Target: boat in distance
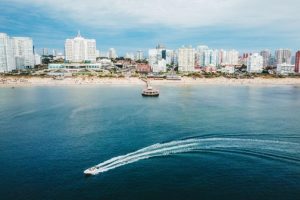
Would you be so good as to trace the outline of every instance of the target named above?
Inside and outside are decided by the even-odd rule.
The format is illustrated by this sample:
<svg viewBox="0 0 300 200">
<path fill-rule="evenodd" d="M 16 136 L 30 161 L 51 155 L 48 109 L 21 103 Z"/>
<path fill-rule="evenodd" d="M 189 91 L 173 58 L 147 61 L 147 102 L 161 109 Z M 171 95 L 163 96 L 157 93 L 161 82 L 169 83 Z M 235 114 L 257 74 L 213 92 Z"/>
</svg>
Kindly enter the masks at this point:
<svg viewBox="0 0 300 200">
<path fill-rule="evenodd" d="M 147 88 L 142 91 L 142 96 L 145 97 L 158 97 L 159 95 L 159 90 L 155 89 L 150 86 L 147 87 Z"/>
<path fill-rule="evenodd" d="M 99 167 L 92 167 L 90 168 L 89 168 L 85 170 L 84 169 L 84 174 L 87 176 L 97 175 L 99 172 L 100 174 Z"/>
</svg>

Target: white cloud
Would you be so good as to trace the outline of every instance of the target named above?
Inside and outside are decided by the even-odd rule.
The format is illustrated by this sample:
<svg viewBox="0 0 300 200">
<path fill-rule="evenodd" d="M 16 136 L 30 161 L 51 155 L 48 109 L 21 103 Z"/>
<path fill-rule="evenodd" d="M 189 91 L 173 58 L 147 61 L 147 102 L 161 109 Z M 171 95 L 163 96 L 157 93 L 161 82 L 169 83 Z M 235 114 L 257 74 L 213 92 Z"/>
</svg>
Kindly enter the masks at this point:
<svg viewBox="0 0 300 200">
<path fill-rule="evenodd" d="M 270 1 L 254 0 L 251 1 L 247 0 L 84 0 L 25 0 L 9 0 L 21 4 L 34 5 L 41 9 L 49 16 L 62 20 L 73 20 L 86 25 L 96 27 L 135 27 L 157 25 L 172 27 L 189 27 L 224 26 L 242 27 L 271 26 L 282 28 L 293 28 L 300 16 L 299 8 L 300 4 L 299 0 L 274 0 Z"/>
</svg>

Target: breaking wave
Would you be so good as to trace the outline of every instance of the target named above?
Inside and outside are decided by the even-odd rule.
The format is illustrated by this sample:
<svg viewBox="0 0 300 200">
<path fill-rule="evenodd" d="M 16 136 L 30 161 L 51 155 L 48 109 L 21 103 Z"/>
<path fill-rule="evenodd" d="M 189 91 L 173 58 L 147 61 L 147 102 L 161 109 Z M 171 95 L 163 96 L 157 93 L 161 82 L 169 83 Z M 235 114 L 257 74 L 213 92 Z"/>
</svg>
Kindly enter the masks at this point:
<svg viewBox="0 0 300 200">
<path fill-rule="evenodd" d="M 95 174 L 106 172 L 113 169 L 142 160 L 155 157 L 159 157 L 182 153 L 195 152 L 200 150 L 213 151 L 223 151 L 230 151 L 238 153 L 249 152 L 253 155 L 262 155 L 271 156 L 275 158 L 282 158 L 293 161 L 300 162 L 300 158 L 299 154 L 300 150 L 300 144 L 288 142 L 267 140 L 248 139 L 226 138 L 204 138 L 200 139 L 194 138 L 195 139 L 190 139 L 174 141 L 166 143 L 158 143 L 141 149 L 134 152 L 112 158 L 101 163 L 95 166 L 97 170 Z"/>
</svg>

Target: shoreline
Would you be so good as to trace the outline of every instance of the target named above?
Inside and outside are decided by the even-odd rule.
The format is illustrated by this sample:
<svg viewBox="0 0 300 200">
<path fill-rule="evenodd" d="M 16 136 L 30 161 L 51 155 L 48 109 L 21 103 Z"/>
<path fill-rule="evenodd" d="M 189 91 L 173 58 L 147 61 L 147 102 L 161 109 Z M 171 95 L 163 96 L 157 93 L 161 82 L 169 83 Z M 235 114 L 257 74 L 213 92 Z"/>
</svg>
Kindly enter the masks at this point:
<svg viewBox="0 0 300 200">
<path fill-rule="evenodd" d="M 0 78 L 0 88 L 15 87 L 21 87 L 44 86 L 99 86 L 103 85 L 105 86 L 109 85 L 116 86 L 145 86 L 145 82 L 139 78 L 132 77 L 130 78 L 109 78 L 87 77 L 74 77 L 66 78 L 62 80 L 56 80 L 52 78 L 34 77 L 7 77 L 3 78 Z M 243 79 L 230 79 L 222 77 L 216 78 L 199 78 L 195 79 L 188 77 L 184 77 L 180 80 L 157 80 L 149 79 L 150 84 L 156 86 L 189 86 L 200 85 L 205 86 L 209 85 L 232 86 L 300 86 L 300 78 L 265 78 Z"/>
</svg>

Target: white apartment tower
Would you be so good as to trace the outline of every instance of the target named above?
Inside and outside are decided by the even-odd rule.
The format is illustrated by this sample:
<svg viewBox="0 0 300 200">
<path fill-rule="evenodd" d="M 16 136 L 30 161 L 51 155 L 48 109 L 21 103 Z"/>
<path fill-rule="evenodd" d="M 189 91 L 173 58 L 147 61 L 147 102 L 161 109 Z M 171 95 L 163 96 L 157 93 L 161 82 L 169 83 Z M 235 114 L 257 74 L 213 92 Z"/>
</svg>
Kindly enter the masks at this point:
<svg viewBox="0 0 300 200">
<path fill-rule="evenodd" d="M 12 39 L 6 34 L 4 33 L 0 33 L 0 72 L 8 72 L 13 70 L 16 69 L 15 60 L 14 58 L 13 43 Z"/>
<path fill-rule="evenodd" d="M 195 70 L 195 49 L 194 49 L 191 47 L 183 47 L 178 50 L 178 67 L 179 71 L 187 72 L 191 72 Z"/>
<path fill-rule="evenodd" d="M 65 60 L 69 62 L 83 62 L 87 61 L 92 62 L 96 62 L 96 40 L 94 39 L 87 39 L 83 38 L 80 34 L 80 32 L 78 32 L 78 36 L 73 39 L 67 39 L 65 42 Z"/>
<path fill-rule="evenodd" d="M 116 50 L 114 48 L 110 48 L 108 53 L 108 57 L 111 59 L 116 59 L 118 57 L 117 54 Z"/>
<path fill-rule="evenodd" d="M 247 71 L 251 73 L 261 73 L 263 69 L 263 63 L 264 65 L 263 60 L 264 62 L 263 56 L 259 55 L 258 53 L 254 53 L 253 55 L 248 57 L 247 66 Z"/>
<path fill-rule="evenodd" d="M 34 59 L 33 46 L 33 42 L 31 38 L 27 37 L 13 37 L 12 40 L 13 40 L 14 50 L 14 54 L 16 62 L 16 68 L 19 69 L 31 68 L 34 67 Z"/>
</svg>

